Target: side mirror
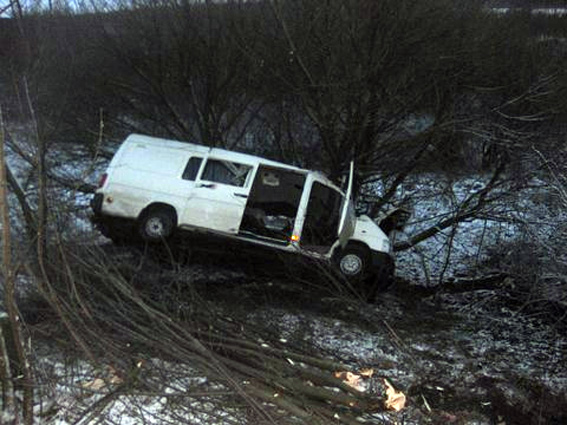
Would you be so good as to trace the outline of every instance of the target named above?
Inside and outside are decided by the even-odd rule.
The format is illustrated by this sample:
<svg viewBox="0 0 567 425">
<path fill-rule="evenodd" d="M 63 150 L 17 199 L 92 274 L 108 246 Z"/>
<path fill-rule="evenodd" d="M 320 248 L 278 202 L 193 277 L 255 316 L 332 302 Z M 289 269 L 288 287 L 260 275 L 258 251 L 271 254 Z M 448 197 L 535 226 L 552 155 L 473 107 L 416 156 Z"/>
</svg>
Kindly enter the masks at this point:
<svg viewBox="0 0 567 425">
<path fill-rule="evenodd" d="M 402 208 L 395 208 L 388 211 L 379 219 L 378 224 L 384 233 L 389 234 L 393 231 L 402 231 L 409 220 L 411 216 L 412 212 L 406 209 Z"/>
<path fill-rule="evenodd" d="M 370 204 L 363 202 L 357 202 L 355 208 L 356 216 L 358 217 L 364 215 L 369 215 L 370 211 Z"/>
</svg>

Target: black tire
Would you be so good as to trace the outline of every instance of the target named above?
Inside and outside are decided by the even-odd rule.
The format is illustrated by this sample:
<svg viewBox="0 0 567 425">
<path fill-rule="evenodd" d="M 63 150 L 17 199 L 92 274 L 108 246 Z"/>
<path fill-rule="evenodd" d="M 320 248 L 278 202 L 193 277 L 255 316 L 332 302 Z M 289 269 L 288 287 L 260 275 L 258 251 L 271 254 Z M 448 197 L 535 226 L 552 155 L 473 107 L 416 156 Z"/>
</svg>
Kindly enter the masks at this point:
<svg viewBox="0 0 567 425">
<path fill-rule="evenodd" d="M 122 232 L 118 231 L 115 229 L 111 229 L 105 236 L 112 240 L 113 244 L 118 246 L 122 246 L 126 245 L 129 241 Z"/>
<path fill-rule="evenodd" d="M 148 242 L 159 242 L 168 239 L 172 234 L 176 225 L 174 213 L 162 208 L 158 208 L 156 209 L 152 209 L 144 213 L 140 219 L 139 224 L 139 232 L 142 239 Z"/>
<path fill-rule="evenodd" d="M 361 282 L 366 277 L 370 263 L 370 255 L 369 251 L 366 247 L 359 245 L 347 245 L 344 249 L 337 253 L 334 260 L 339 271 L 348 281 L 355 283 Z"/>
<path fill-rule="evenodd" d="M 112 240 L 113 243 L 118 246 L 122 246 L 127 245 L 132 242 L 136 235 L 133 234 L 133 229 L 131 224 L 126 225 L 119 222 L 108 220 L 108 221 L 97 224 L 98 229 L 102 235 Z"/>
</svg>

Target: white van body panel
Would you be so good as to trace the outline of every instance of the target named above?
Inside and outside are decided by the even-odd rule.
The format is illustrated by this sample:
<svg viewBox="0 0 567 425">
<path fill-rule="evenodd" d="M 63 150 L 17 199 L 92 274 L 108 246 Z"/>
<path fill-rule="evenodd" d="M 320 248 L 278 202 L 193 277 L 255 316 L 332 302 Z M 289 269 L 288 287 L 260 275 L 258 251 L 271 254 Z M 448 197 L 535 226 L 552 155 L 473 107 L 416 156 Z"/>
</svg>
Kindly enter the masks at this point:
<svg viewBox="0 0 567 425">
<path fill-rule="evenodd" d="M 364 215 L 357 218 L 356 225 L 354 232 L 350 239 L 352 241 L 356 241 L 364 243 L 371 249 L 375 251 L 390 253 L 392 249 L 390 239 L 370 217 Z"/>
<path fill-rule="evenodd" d="M 186 202 L 184 194 L 191 193 L 195 182 L 179 179 L 185 165 L 193 153 L 205 154 L 211 149 L 196 145 L 191 145 L 144 136 L 138 135 L 131 135 L 123 143 L 111 161 L 107 170 L 108 177 L 104 186 L 100 189 L 104 192 L 106 200 L 110 198 L 111 202 L 103 202 L 103 212 L 107 214 L 126 218 L 133 217 L 138 217 L 144 208 L 151 203 L 164 203 L 173 206 L 178 214 L 184 207 Z"/>
<path fill-rule="evenodd" d="M 238 163 L 250 167 L 242 187 L 224 184 L 208 180 L 204 175 L 205 170 L 202 163 L 193 188 L 186 201 L 180 217 L 179 225 L 195 227 L 231 234 L 238 233 L 257 165 L 257 163 L 239 155 Z M 217 149 L 213 149 L 207 157 L 207 160 L 216 160 L 221 163 L 225 160 L 235 161 L 235 155 L 228 156 Z"/>
<path fill-rule="evenodd" d="M 186 207 L 182 209 L 179 225 L 184 226 L 195 227 L 232 234 L 238 233 L 243 212 L 246 206 L 246 199 L 237 196 L 241 194 L 245 195 L 246 191 L 242 190 L 236 191 L 232 187 L 219 184 L 211 184 L 211 187 L 202 183 L 197 183 L 186 203 Z"/>
</svg>

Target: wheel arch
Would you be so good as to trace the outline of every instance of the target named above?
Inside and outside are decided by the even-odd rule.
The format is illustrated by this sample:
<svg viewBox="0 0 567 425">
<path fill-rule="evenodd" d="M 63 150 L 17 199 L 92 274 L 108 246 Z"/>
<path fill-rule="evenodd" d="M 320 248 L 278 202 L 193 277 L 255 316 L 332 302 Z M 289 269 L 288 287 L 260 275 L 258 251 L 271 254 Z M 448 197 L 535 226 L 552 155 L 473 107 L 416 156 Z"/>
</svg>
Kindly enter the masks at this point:
<svg viewBox="0 0 567 425">
<path fill-rule="evenodd" d="M 371 251 L 371 249 L 368 244 L 362 241 L 358 240 L 349 239 L 349 240 L 346 245 L 342 247 L 339 245 L 336 246 L 332 254 L 332 258 L 336 258 L 336 256 L 340 254 L 343 251 L 350 247 L 355 246 L 361 247 L 367 251 L 368 255 L 370 255 Z"/>
<path fill-rule="evenodd" d="M 161 210 L 167 211 L 173 215 L 175 227 L 177 227 L 178 223 L 178 216 L 176 208 L 170 204 L 162 202 L 153 202 L 142 209 L 140 213 L 137 218 L 138 222 L 148 213 L 152 211 Z"/>
</svg>

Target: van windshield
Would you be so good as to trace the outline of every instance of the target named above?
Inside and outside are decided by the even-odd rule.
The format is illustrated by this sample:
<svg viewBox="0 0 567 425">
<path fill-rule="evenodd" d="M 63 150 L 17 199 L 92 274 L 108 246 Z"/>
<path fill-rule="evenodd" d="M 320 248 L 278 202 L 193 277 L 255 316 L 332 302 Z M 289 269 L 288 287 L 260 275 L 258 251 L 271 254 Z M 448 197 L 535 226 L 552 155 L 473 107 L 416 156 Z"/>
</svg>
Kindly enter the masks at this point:
<svg viewBox="0 0 567 425">
<path fill-rule="evenodd" d="M 314 182 L 310 195 L 304 224 L 301 239 L 301 243 L 304 248 L 323 252 L 327 252 L 333 243 L 336 241 L 338 228 L 344 197 L 341 193 L 334 189 L 318 182 Z"/>
</svg>

